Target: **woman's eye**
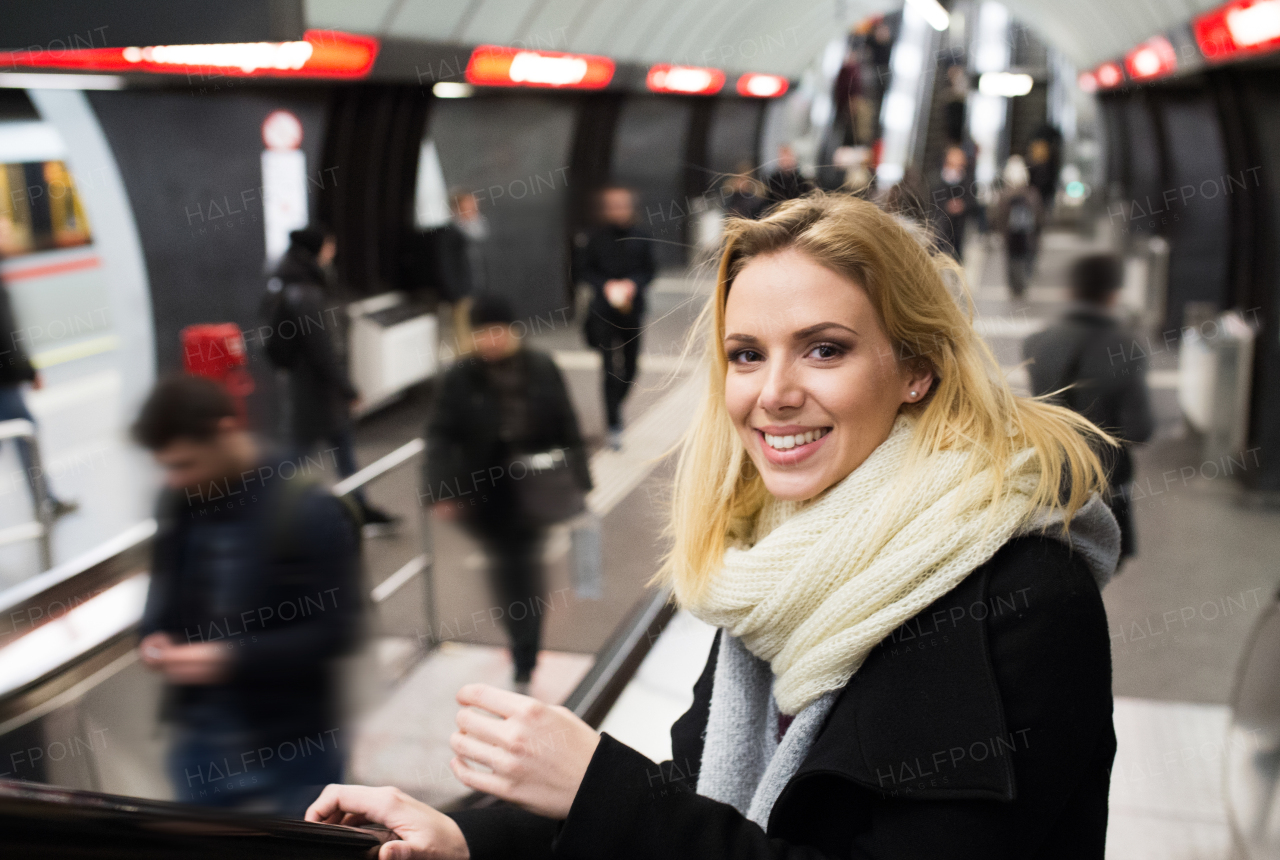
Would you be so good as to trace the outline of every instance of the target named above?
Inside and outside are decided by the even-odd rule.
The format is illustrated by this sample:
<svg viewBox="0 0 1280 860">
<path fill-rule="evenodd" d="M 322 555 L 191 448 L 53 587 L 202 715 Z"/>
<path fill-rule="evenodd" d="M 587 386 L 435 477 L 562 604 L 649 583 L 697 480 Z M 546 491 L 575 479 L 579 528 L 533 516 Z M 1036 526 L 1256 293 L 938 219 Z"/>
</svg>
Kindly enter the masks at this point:
<svg viewBox="0 0 1280 860">
<path fill-rule="evenodd" d="M 759 361 L 762 357 L 759 353 L 753 350 L 745 349 L 732 352 L 729 356 L 729 362 L 736 364 L 744 364 Z"/>
<path fill-rule="evenodd" d="M 844 353 L 845 349 L 835 344 L 824 343 L 814 346 L 810 352 L 810 356 L 823 360 L 829 360 L 838 357 Z"/>
</svg>

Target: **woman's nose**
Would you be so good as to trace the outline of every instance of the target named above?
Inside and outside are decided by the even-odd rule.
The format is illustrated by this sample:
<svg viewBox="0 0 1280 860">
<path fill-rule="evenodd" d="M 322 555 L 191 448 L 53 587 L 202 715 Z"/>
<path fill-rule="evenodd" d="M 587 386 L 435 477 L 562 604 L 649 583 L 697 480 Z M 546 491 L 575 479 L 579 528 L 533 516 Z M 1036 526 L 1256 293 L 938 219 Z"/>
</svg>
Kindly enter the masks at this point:
<svg viewBox="0 0 1280 860">
<path fill-rule="evenodd" d="M 782 361 L 770 362 L 760 396 L 760 404 L 766 411 L 775 412 L 797 408 L 803 405 L 804 395 L 797 370 L 792 362 Z"/>
</svg>

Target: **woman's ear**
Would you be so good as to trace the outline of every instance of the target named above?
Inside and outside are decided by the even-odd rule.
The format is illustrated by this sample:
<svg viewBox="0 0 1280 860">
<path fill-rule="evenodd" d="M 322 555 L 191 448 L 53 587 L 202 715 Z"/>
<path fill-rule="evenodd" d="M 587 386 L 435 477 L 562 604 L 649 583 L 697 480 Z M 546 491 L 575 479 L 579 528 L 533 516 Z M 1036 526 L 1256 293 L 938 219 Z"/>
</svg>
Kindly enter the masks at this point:
<svg viewBox="0 0 1280 860">
<path fill-rule="evenodd" d="M 929 391 L 935 379 L 933 368 L 927 361 L 913 360 L 908 363 L 905 368 L 907 373 L 903 393 L 903 403 L 908 404 L 918 403 L 923 400 Z"/>
</svg>

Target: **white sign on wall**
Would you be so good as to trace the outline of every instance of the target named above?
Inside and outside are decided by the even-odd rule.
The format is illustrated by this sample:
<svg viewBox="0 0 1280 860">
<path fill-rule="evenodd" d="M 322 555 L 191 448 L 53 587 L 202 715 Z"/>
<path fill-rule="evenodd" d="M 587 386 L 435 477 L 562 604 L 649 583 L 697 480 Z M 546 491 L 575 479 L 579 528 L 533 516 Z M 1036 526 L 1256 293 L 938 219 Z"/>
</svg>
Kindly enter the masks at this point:
<svg viewBox="0 0 1280 860">
<path fill-rule="evenodd" d="M 307 226 L 309 219 L 305 154 L 298 148 L 302 141 L 302 125 L 296 117 L 288 111 L 278 110 L 269 115 L 263 123 L 262 132 L 264 143 L 267 147 L 261 155 L 265 243 L 268 268 L 273 267 L 288 249 L 290 232 Z"/>
</svg>

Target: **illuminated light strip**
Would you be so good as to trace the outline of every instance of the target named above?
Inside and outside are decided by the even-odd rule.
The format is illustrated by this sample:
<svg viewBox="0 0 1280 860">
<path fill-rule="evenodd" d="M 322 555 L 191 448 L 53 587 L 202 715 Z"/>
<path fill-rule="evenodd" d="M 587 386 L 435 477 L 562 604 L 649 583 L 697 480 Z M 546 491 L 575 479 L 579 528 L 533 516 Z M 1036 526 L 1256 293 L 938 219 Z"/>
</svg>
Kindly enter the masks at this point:
<svg viewBox="0 0 1280 860">
<path fill-rule="evenodd" d="M 781 96 L 787 92 L 789 84 L 786 78 L 776 75 L 752 73 L 746 73 L 739 77 L 736 88 L 739 94 L 747 97 L 772 98 Z"/>
<path fill-rule="evenodd" d="M 1280 0 L 1236 0 L 1193 20 L 1192 28 L 1197 44 L 1205 58 L 1211 61 L 1225 61 L 1238 55 L 1246 56 L 1267 52 L 1280 47 Z"/>
<path fill-rule="evenodd" d="M 6 282 L 11 282 L 26 279 L 43 277 L 97 267 L 101 266 L 101 259 L 96 255 L 91 255 L 86 257 L 50 264 L 11 269 L 3 272 L 3 277 Z"/>
<path fill-rule="evenodd" d="M 1121 84 L 1124 80 L 1124 76 L 1123 72 L 1118 64 L 1114 62 L 1109 62 L 1101 65 L 1094 71 L 1093 76 L 1099 88 L 1106 89 L 1113 88 Z"/>
<path fill-rule="evenodd" d="M 1155 36 L 1129 52 L 1125 59 L 1125 66 L 1129 76 L 1137 80 L 1149 79 L 1169 74 L 1177 69 L 1177 53 L 1168 39 L 1162 36 Z"/>
<path fill-rule="evenodd" d="M 661 93 L 712 95 L 719 92 L 723 88 L 725 81 L 725 74 L 720 69 L 666 64 L 656 64 L 649 69 L 646 79 L 646 85 L 650 91 Z"/>
<path fill-rule="evenodd" d="M 115 335 L 103 335 L 63 346 L 53 348 L 36 353 L 30 357 L 31 364 L 38 369 L 44 369 L 59 364 L 117 350 L 120 345 L 120 338 Z"/>
<path fill-rule="evenodd" d="M 58 51 L 23 51 L 0 53 L 0 65 L 16 68 L 42 68 L 105 72 L 204 75 L 216 74 L 243 77 L 361 78 L 371 71 L 379 49 L 379 41 L 372 37 L 322 30 L 308 30 L 303 41 L 275 43 L 239 43 L 87 49 Z"/>
<path fill-rule="evenodd" d="M 467 82 L 474 85 L 495 86 L 519 86 L 543 88 L 599 89 L 608 86 L 614 75 L 615 63 L 607 57 L 546 51 L 525 50 L 500 46 L 479 46 L 471 53 L 465 73 Z"/>
</svg>

